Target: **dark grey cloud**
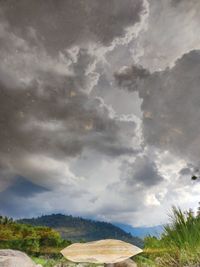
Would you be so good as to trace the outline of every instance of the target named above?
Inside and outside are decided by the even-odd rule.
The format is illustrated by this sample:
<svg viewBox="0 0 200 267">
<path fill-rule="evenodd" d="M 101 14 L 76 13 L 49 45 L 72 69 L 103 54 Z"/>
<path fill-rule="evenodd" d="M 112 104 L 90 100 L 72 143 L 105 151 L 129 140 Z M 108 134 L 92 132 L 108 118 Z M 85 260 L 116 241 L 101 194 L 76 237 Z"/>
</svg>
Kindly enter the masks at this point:
<svg viewBox="0 0 200 267">
<path fill-rule="evenodd" d="M 185 166 L 185 167 L 181 169 L 179 173 L 181 177 L 182 176 L 186 176 L 191 178 L 193 175 L 194 175 L 198 177 L 199 175 L 199 167 L 197 164 L 196 166 L 190 163 Z"/>
<path fill-rule="evenodd" d="M 0 214 L 5 214 L 9 216 L 18 216 L 21 214 L 23 214 L 25 209 L 28 209 L 26 202 L 31 198 L 38 194 L 42 193 L 47 192 L 47 189 L 31 182 L 22 177 L 15 177 L 14 183 L 11 186 L 0 193 Z"/>
<path fill-rule="evenodd" d="M 179 175 L 184 175 L 191 176 L 193 173 L 190 168 L 186 167 L 182 169 L 181 169 L 179 173 L 181 174 Z"/>
<path fill-rule="evenodd" d="M 124 86 L 129 90 L 138 91 L 139 95 L 142 100 L 143 122 L 143 133 L 147 143 L 163 149 L 169 150 L 178 155 L 189 160 L 199 161 L 200 152 L 198 144 L 200 140 L 199 137 L 199 124 L 198 122 L 200 118 L 199 105 L 200 98 L 199 87 L 200 77 L 199 79 L 200 57 L 199 49 L 184 55 L 178 60 L 173 68 L 162 71 L 152 73 L 144 78 L 139 78 L 132 73 L 132 69 L 120 73 L 116 76 L 120 85 Z M 139 80 L 136 87 L 135 83 Z"/>
<path fill-rule="evenodd" d="M 175 6 L 176 6 L 182 2 L 182 0 L 171 0 L 172 5 Z"/>
<path fill-rule="evenodd" d="M 69 165 L 65 160 L 77 157 L 86 149 L 95 153 L 99 153 L 113 157 L 124 155 L 132 155 L 137 152 L 130 146 L 130 142 L 123 135 L 123 128 L 127 128 L 127 122 L 117 121 L 111 114 L 109 109 L 100 99 L 90 92 L 102 73 L 96 72 L 96 65 L 100 56 L 104 56 L 105 52 L 101 52 L 102 47 L 106 52 L 107 47 L 118 37 L 123 38 L 126 34 L 127 27 L 132 26 L 139 22 L 144 9 L 142 0 L 108 1 L 94 1 L 88 0 L 68 1 L 60 1 L 50 0 L 44 2 L 40 0 L 32 1 L 19 1 L 7 0 L 0 3 L 0 101 L 0 144 L 1 148 L 0 155 L 0 164 L 4 177 L 0 178 L 1 196 L 5 197 L 5 191 L 8 187 L 7 195 L 16 195 L 20 188 L 31 188 L 32 192 L 27 189 L 27 195 L 32 198 L 33 187 L 14 178 L 17 176 L 26 177 L 29 182 L 50 190 L 58 188 L 62 185 L 71 189 L 68 193 L 75 198 L 77 194 L 82 195 L 85 191 L 77 186 L 78 177 L 71 173 Z M 98 47 L 97 55 L 92 49 L 91 45 Z M 36 189 L 33 195 L 41 193 Z"/>
<path fill-rule="evenodd" d="M 22 177 L 16 177 L 15 179 L 15 183 L 7 189 L 1 193 L 1 199 L 2 197 L 5 201 L 5 198 L 9 198 L 11 196 L 15 196 L 23 198 L 28 197 L 32 197 L 36 194 L 44 192 L 48 191 L 47 190 L 47 189 L 41 186 L 39 186 L 29 181 Z M 1 205 L 2 203 L 2 198 L 1 200 Z"/>
<path fill-rule="evenodd" d="M 39 76 L 23 89 L 19 87 L 14 89 L 8 88 L 2 80 L 1 85 L 1 114 L 0 121 L 2 130 L 0 139 L 2 143 L 1 152 L 9 155 L 13 154 L 26 152 L 41 153 L 49 153 L 54 156 L 73 156 L 81 152 L 84 147 L 95 149 L 114 156 L 134 151 L 120 141 L 119 127 L 115 121 L 109 117 L 109 112 L 105 107 L 101 107 L 101 102 L 94 97 L 90 97 L 87 93 L 82 92 L 87 85 L 87 80 L 85 76 L 84 70 L 92 60 L 88 54 L 82 49 L 77 57 L 77 61 L 73 66 L 73 75 L 60 75 L 53 72 L 40 72 Z"/>
<path fill-rule="evenodd" d="M 95 0 L 79 0 L 75 1 L 69 0 L 64 1 L 62 0 L 50 0 L 43 2 L 42 0 L 30 1 L 21 0 L 19 1 L 9 0 L 7 1 L 1 1 L 1 7 L 3 15 L 14 30 L 14 32 L 22 36 L 27 35 L 28 30 L 31 28 L 35 30 L 39 38 L 45 45 L 48 51 L 53 53 L 75 44 L 86 43 L 89 41 L 100 42 L 105 45 L 108 45 L 114 38 L 122 36 L 125 34 L 125 28 L 134 24 L 140 21 L 140 15 L 143 10 L 143 0 L 120 0 L 116 2 L 115 0 L 108 1 L 104 0 L 100 1 Z"/>
<path fill-rule="evenodd" d="M 155 222 L 173 202 L 190 204 L 195 188 L 190 195 L 187 173 L 195 169 L 199 162 L 189 165 L 179 157 L 183 157 L 189 161 L 199 158 L 198 145 L 198 87 L 199 53 L 194 51 L 182 58 L 182 54 L 199 46 L 199 0 L 183 1 L 175 6 L 171 1 L 141 0 L 98 0 L 49 0 L 45 1 L 39 0 L 0 1 L 0 148 L 0 212 L 12 216 L 34 216 L 42 213 L 61 212 L 91 216 L 99 219 L 144 224 L 148 215 L 148 222 Z M 115 78 L 120 86 L 129 90 L 116 90 Z M 134 62 L 139 62 L 128 69 L 122 66 L 130 66 Z M 181 59 L 175 63 L 176 58 Z"/>
<path fill-rule="evenodd" d="M 49 153 L 55 156 L 73 156 L 80 152 L 85 147 L 100 150 L 105 153 L 116 155 L 133 152 L 132 149 L 121 143 L 119 133 L 119 129 L 116 123 L 110 118 L 107 109 L 101 109 L 99 101 L 94 99 L 90 99 L 84 94 L 80 92 L 76 92 L 77 96 L 68 97 L 66 91 L 55 89 L 50 86 L 44 97 L 38 96 L 37 87 L 24 91 L 19 90 L 11 91 L 1 85 L 1 129 L 1 152 L 8 155 L 22 152 Z"/>
<path fill-rule="evenodd" d="M 171 0 L 171 3 L 173 7 L 176 7 L 180 4 L 187 4 L 187 0 Z M 197 0 L 193 0 L 193 1 L 191 2 L 193 6 L 194 5 L 199 2 Z"/>
<path fill-rule="evenodd" d="M 44 2 L 39 0 L 33 1 L 14 1 L 1 1 L 1 32 L 0 36 L 1 42 L 1 57 L 2 63 L 0 67 L 1 79 L 1 116 L 0 121 L 2 130 L 1 132 L 2 154 L 14 154 L 26 152 L 43 153 L 49 153 L 53 155 L 65 155 L 73 156 L 81 152 L 84 147 L 100 150 L 104 153 L 112 155 L 118 155 L 132 152 L 132 149 L 123 144 L 119 139 L 119 128 L 116 122 L 109 117 L 109 113 L 95 97 L 91 97 L 85 92 L 91 85 L 93 77 L 85 73 L 95 62 L 95 57 L 89 54 L 86 48 L 79 49 L 78 46 L 87 46 L 88 41 L 97 42 L 107 45 L 115 38 L 124 35 L 126 27 L 133 25 L 140 20 L 140 15 L 143 10 L 143 1 L 139 0 L 135 1 L 129 0 L 116 2 L 112 1 L 69 1 L 50 1 Z M 66 49 L 77 44 L 77 49 L 72 56 Z M 53 56 L 49 56 L 53 50 Z"/>
<path fill-rule="evenodd" d="M 143 66 L 138 66 L 134 65 L 129 68 L 127 67 L 120 71 L 115 73 L 114 76 L 119 86 L 120 87 L 124 87 L 128 89 L 130 91 L 136 91 L 139 83 L 143 80 L 150 76 L 150 72 L 142 67 Z"/>
<path fill-rule="evenodd" d="M 121 169 L 122 173 L 121 180 L 125 181 L 126 185 L 133 188 L 138 186 L 139 185 L 146 187 L 154 186 L 162 182 L 163 178 L 159 172 L 158 168 L 155 162 L 154 162 L 147 156 L 141 156 L 136 158 L 136 159 L 133 163 L 129 162 L 124 162 L 122 165 Z"/>
</svg>

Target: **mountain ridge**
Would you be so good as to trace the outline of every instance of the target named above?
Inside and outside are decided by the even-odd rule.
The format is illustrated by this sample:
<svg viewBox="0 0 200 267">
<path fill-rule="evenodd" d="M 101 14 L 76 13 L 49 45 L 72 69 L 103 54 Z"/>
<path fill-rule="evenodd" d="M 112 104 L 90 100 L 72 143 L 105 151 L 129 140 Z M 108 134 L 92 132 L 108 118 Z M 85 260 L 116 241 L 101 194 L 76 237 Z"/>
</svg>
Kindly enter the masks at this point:
<svg viewBox="0 0 200 267">
<path fill-rule="evenodd" d="M 35 226 L 45 226 L 53 228 L 61 234 L 62 238 L 76 242 L 85 241 L 85 242 L 97 240 L 110 238 L 123 240 L 123 241 L 131 243 L 139 247 L 143 247 L 143 241 L 139 238 L 133 236 L 117 226 L 111 223 L 81 218 L 83 217 L 75 217 L 71 215 L 55 214 L 45 215 L 35 218 L 25 219 L 16 220 L 21 223 L 28 224 Z"/>
<path fill-rule="evenodd" d="M 131 234 L 132 235 L 136 237 L 143 238 L 150 235 L 151 236 L 155 236 L 159 238 L 163 231 L 164 230 L 163 225 L 158 225 L 150 227 L 134 227 L 130 225 L 126 224 L 116 223 L 112 223 L 116 226 L 120 228 L 126 232 Z"/>
</svg>

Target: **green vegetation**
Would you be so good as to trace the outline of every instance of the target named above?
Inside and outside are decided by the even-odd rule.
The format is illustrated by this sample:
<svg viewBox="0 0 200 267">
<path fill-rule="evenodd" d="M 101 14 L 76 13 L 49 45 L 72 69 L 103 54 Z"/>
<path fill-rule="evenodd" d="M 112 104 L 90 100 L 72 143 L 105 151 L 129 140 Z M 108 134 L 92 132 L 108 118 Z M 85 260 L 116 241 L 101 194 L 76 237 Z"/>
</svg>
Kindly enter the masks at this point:
<svg viewBox="0 0 200 267">
<path fill-rule="evenodd" d="M 45 258 L 44 257 L 36 258 L 38 257 L 34 257 L 32 258 L 35 263 L 38 264 L 42 265 L 44 267 L 53 267 L 57 264 L 59 264 L 67 262 L 68 261 L 63 258 L 61 259 Z"/>
<path fill-rule="evenodd" d="M 195 217 L 193 211 L 182 212 L 179 208 L 173 207 L 172 212 L 170 216 L 172 222 L 168 225 L 164 226 L 164 232 L 160 239 L 150 236 L 145 238 L 145 246 L 144 253 L 136 258 L 139 266 L 152 266 L 167 267 L 171 266 L 175 267 L 190 266 L 200 266 L 200 216 L 198 213 Z"/>
<path fill-rule="evenodd" d="M 78 217 L 68 216 L 60 214 L 51 214 L 53 215 L 48 215 L 30 219 L 23 219 L 18 222 L 28 224 L 35 226 L 47 226 L 52 228 L 59 232 L 64 239 L 68 239 L 74 242 L 78 242 L 81 240 L 85 242 L 103 239 L 109 238 L 118 239 L 131 243 L 139 247 L 143 247 L 143 242 L 140 238 L 134 237 L 130 234 L 127 233 L 118 227 L 110 223 L 96 221 L 85 219 Z"/>
<path fill-rule="evenodd" d="M 56 230 L 57 229 L 65 236 L 72 236 L 75 240 L 79 238 L 83 240 L 86 236 L 90 241 L 94 235 L 96 239 L 102 239 L 107 234 L 106 238 L 120 238 L 119 235 L 123 236 L 124 232 L 119 229 L 111 224 L 90 221 L 78 218 L 78 224 L 75 223 L 72 216 L 56 215 L 51 215 L 29 220 L 23 220 L 19 222 L 15 222 L 7 217 L 0 217 L 0 248 L 8 248 L 21 250 L 34 257 L 35 262 L 41 264 L 45 267 L 50 267 L 59 262 L 66 262 L 58 252 L 72 242 L 64 240 Z M 144 241 L 145 245 L 144 252 L 133 259 L 138 263 L 138 267 L 195 267 L 200 266 L 200 209 L 196 216 L 192 210 L 185 212 L 178 208 L 174 207 L 170 216 L 171 220 L 170 224 L 164 226 L 164 231 L 160 238 L 152 236 L 146 237 Z M 48 225 L 55 228 L 53 229 L 46 226 L 38 226 L 41 225 Z M 75 235 L 75 229 L 79 229 L 77 235 Z M 100 228 L 103 232 L 100 236 Z M 96 235 L 92 234 L 96 230 Z M 109 234 L 113 230 L 113 234 Z M 124 238 L 128 238 L 125 234 Z M 32 223 L 32 225 L 26 223 Z"/>
<path fill-rule="evenodd" d="M 132 243 L 136 240 L 143 244 L 140 239 L 134 239 L 131 235 L 126 233 L 119 228 L 109 223 L 97 222 L 80 218 L 75 218 L 71 216 L 66 216 L 60 214 L 56 215 L 43 216 L 35 219 L 27 219 L 15 221 L 9 218 L 0 216 L 0 249 L 7 249 L 5 248 L 20 250 L 25 252 L 30 256 L 32 256 L 34 261 L 38 264 L 40 264 L 45 267 L 50 267 L 54 266 L 58 263 L 63 263 L 66 261 L 59 252 L 64 248 L 72 242 L 67 240 L 72 237 L 73 241 L 83 242 L 97 239 L 110 238 L 122 239 Z"/>
<path fill-rule="evenodd" d="M 70 241 L 67 241 L 61 238 L 60 234 L 54 230 L 48 227 L 43 227 L 39 226 L 35 227 L 28 225 L 18 223 L 9 218 L 0 216 L 0 248 L 5 249 L 7 248 L 20 250 L 25 252 L 31 255 L 46 255 L 56 257 L 59 255 L 59 251 L 71 243 Z"/>
</svg>

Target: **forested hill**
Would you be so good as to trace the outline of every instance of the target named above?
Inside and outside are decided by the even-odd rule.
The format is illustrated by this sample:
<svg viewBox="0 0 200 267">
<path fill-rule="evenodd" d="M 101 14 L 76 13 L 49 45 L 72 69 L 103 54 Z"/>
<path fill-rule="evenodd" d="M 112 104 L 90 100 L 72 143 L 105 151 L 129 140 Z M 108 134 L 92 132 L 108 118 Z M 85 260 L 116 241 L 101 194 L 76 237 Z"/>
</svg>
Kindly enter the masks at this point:
<svg viewBox="0 0 200 267">
<path fill-rule="evenodd" d="M 84 219 L 80 217 L 75 217 L 66 215 L 58 214 L 53 214 L 51 215 L 47 215 L 36 218 L 19 220 L 20 223 L 30 224 L 36 226 L 47 226 L 53 228 L 59 232 L 63 238 L 68 240 L 75 241 L 92 241 L 101 239 L 105 239 L 109 238 L 118 239 L 131 243 L 137 246 L 142 247 L 144 242 L 142 240 L 127 233 L 123 230 L 116 226 L 110 223 L 103 222 L 90 220 L 88 219 Z"/>
</svg>

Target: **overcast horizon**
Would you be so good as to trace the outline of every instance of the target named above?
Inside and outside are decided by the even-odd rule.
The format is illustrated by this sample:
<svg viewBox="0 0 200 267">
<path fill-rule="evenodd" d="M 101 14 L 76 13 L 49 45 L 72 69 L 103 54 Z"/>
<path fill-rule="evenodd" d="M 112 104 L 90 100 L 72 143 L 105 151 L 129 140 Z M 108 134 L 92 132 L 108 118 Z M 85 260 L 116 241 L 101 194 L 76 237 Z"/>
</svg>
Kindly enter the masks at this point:
<svg viewBox="0 0 200 267">
<path fill-rule="evenodd" d="M 192 175 L 199 177 L 200 139 L 200 0 L 194 0 L 58 0 L 5 0 L 0 2 L 0 214 L 16 218 L 38 216 L 42 214 L 61 213 L 111 222 L 117 222 L 137 226 L 151 226 L 166 223 L 172 205 L 179 206 L 183 209 L 196 209 L 199 201 L 200 182 L 191 180 Z"/>
</svg>

